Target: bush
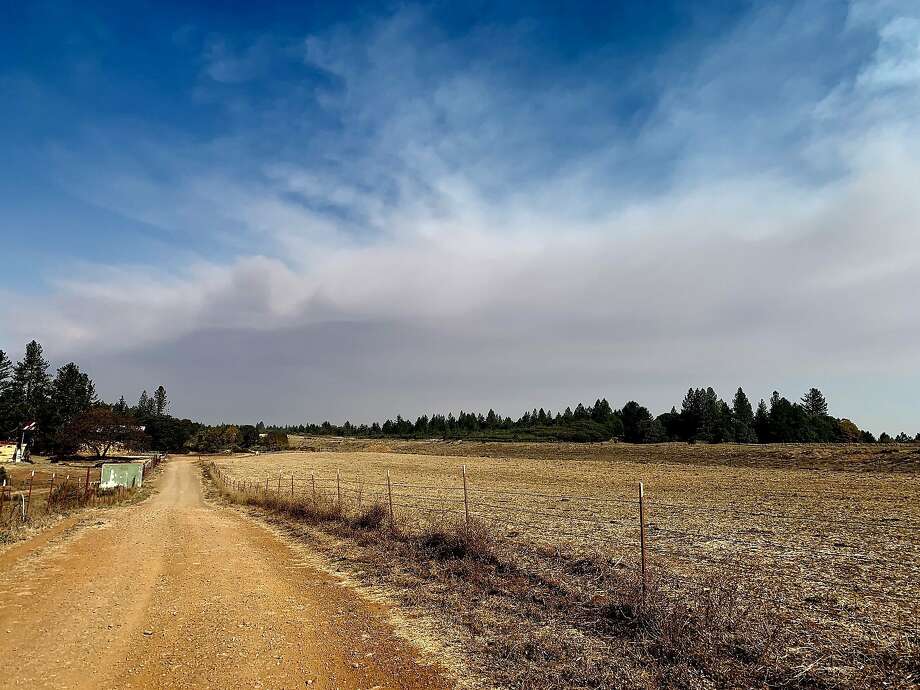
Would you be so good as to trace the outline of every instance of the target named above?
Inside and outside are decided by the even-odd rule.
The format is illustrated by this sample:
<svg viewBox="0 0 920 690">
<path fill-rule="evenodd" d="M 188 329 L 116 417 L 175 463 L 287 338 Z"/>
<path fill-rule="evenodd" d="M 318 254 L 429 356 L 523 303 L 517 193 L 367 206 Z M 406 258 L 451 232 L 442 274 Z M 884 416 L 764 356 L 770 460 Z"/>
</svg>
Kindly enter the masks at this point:
<svg viewBox="0 0 920 690">
<path fill-rule="evenodd" d="M 377 503 L 365 509 L 354 519 L 352 523 L 355 527 L 363 529 L 374 529 L 379 527 L 388 519 L 388 511 L 383 504 Z"/>
</svg>

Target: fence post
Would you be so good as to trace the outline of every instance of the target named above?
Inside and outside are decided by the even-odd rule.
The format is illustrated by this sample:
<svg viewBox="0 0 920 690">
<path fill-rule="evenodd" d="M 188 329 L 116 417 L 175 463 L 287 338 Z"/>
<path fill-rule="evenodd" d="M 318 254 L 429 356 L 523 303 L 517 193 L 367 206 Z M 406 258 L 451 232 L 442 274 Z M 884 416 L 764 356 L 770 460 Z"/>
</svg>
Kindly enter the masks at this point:
<svg viewBox="0 0 920 690">
<path fill-rule="evenodd" d="M 265 494 L 267 495 L 269 492 L 269 479 L 270 478 L 266 477 L 265 484 Z"/>
<path fill-rule="evenodd" d="M 32 469 L 29 482 L 27 503 L 26 514 L 27 515 L 31 508 L 31 497 L 34 479 L 35 473 Z"/>
<path fill-rule="evenodd" d="M 84 491 L 84 497 L 83 495 L 84 504 L 88 499 L 89 492 L 90 474 L 90 467 L 87 467 L 85 482 Z"/>
<path fill-rule="evenodd" d="M 340 478 L 340 470 L 337 469 L 336 481 L 337 487 L 337 493 L 339 510 L 341 511 L 342 505 L 342 500 Z"/>
<path fill-rule="evenodd" d="M 395 524 L 393 504 L 392 490 L 390 474 L 389 468 L 386 472 L 390 518 L 390 527 L 391 531 L 395 531 Z"/>
<path fill-rule="evenodd" d="M 295 481 L 294 479 L 294 475 L 292 472 L 291 481 L 291 497 L 292 501 L 294 499 L 295 491 L 294 485 Z"/>
<path fill-rule="evenodd" d="M 644 510 L 644 487 L 642 482 L 639 482 L 639 508 L 640 530 L 641 566 L 642 590 L 643 604 L 645 603 L 646 597 L 646 548 Z"/>
<path fill-rule="evenodd" d="M 279 473 L 278 482 L 278 488 L 277 492 L 280 497 L 281 491 L 282 475 L 283 474 Z"/>
<path fill-rule="evenodd" d="M 0 517 L 2 517 L 3 505 L 5 499 L 7 483 L 7 480 L 4 479 L 0 488 Z"/>
<path fill-rule="evenodd" d="M 466 525 L 469 526 L 469 510 L 468 497 L 467 476 L 466 467 L 465 463 L 462 467 L 463 488 L 464 494 L 464 500 L 465 522 Z"/>
<path fill-rule="evenodd" d="M 53 472 L 50 482 L 48 498 L 46 504 L 46 513 L 50 512 L 52 501 L 53 494 L 54 484 L 56 473 Z"/>
<path fill-rule="evenodd" d="M 316 501 L 316 495 L 315 476 L 315 472 L 311 472 L 311 479 L 312 495 L 312 499 L 315 507 Z"/>
</svg>

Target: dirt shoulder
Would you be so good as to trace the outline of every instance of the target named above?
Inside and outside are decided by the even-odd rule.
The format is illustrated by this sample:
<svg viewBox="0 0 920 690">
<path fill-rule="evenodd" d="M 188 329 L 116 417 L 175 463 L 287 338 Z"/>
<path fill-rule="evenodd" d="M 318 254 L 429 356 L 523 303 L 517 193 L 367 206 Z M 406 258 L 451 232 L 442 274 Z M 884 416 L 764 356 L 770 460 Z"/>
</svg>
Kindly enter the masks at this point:
<svg viewBox="0 0 920 690">
<path fill-rule="evenodd" d="M 411 646 L 392 631 L 386 607 L 366 601 L 302 559 L 270 531 L 226 509 L 204 502 L 198 469 L 188 460 L 174 460 L 165 467 L 158 494 L 141 504 L 113 509 L 63 538 L 15 558 L 8 551 L 0 597 L 0 648 L 5 649 L 1 687 L 176 687 L 361 688 L 382 687 L 443 688 L 452 685 L 436 667 L 425 662 Z"/>
</svg>

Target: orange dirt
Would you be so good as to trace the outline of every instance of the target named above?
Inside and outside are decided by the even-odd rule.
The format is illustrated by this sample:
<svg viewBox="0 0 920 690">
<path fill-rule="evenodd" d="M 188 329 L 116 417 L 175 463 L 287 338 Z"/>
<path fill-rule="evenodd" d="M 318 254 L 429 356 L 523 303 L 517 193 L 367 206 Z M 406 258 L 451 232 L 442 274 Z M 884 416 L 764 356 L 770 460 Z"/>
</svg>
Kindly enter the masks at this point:
<svg viewBox="0 0 920 690">
<path fill-rule="evenodd" d="M 0 556 L 0 647 L 3 651 L 0 687 L 47 688 L 259 687 L 270 688 L 443 688 L 453 686 L 436 666 L 424 662 L 414 648 L 394 634 L 386 608 L 362 598 L 330 575 L 315 568 L 277 535 L 229 509 L 204 502 L 198 469 L 189 460 L 176 460 L 166 465 L 157 495 L 138 505 L 108 510 L 69 534 L 64 525 L 32 548 L 18 546 Z"/>
</svg>

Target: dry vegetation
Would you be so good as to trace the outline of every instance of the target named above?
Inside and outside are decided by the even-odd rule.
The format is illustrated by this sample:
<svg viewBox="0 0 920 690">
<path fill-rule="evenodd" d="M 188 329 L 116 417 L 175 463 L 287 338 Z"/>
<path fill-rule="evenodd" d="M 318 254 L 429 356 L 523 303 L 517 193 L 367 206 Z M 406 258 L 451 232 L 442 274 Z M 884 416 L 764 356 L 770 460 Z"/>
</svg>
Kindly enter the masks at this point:
<svg viewBox="0 0 920 690">
<path fill-rule="evenodd" d="M 74 461 L 63 463 L 51 463 L 46 457 L 32 456 L 33 463 L 2 464 L 7 478 L 7 489 L 0 504 L 0 543 L 14 542 L 26 537 L 52 523 L 61 515 L 80 508 L 109 505 L 138 500 L 147 494 L 143 491 L 131 492 L 99 491 L 97 487 L 100 480 L 101 470 L 96 460 Z M 26 499 L 26 519 L 22 515 L 23 499 Z M 86 493 L 87 481 L 91 491 Z"/>
<path fill-rule="evenodd" d="M 863 687 L 885 684 L 909 688 L 917 682 L 920 551 L 916 528 L 920 525 L 920 455 L 916 446 L 660 446 L 339 441 L 307 439 L 308 451 L 217 459 L 231 486 L 261 486 L 261 494 L 236 494 L 263 503 L 270 496 L 299 506 L 299 522 L 336 524 L 331 552 L 343 554 L 366 578 L 421 610 L 433 612 L 460 633 L 473 665 L 488 681 L 508 687 L 720 686 Z M 443 546 L 463 523 L 462 466 L 468 470 L 470 514 L 481 536 L 471 558 Z M 637 481 L 646 484 L 649 600 L 639 607 Z M 403 538 L 389 536 L 385 471 L 391 471 L 395 518 Z M 315 481 L 317 502 L 334 512 L 317 516 L 312 511 Z M 339 485 L 347 521 L 336 511 Z M 290 505 L 268 505 L 289 515 Z"/>
</svg>

